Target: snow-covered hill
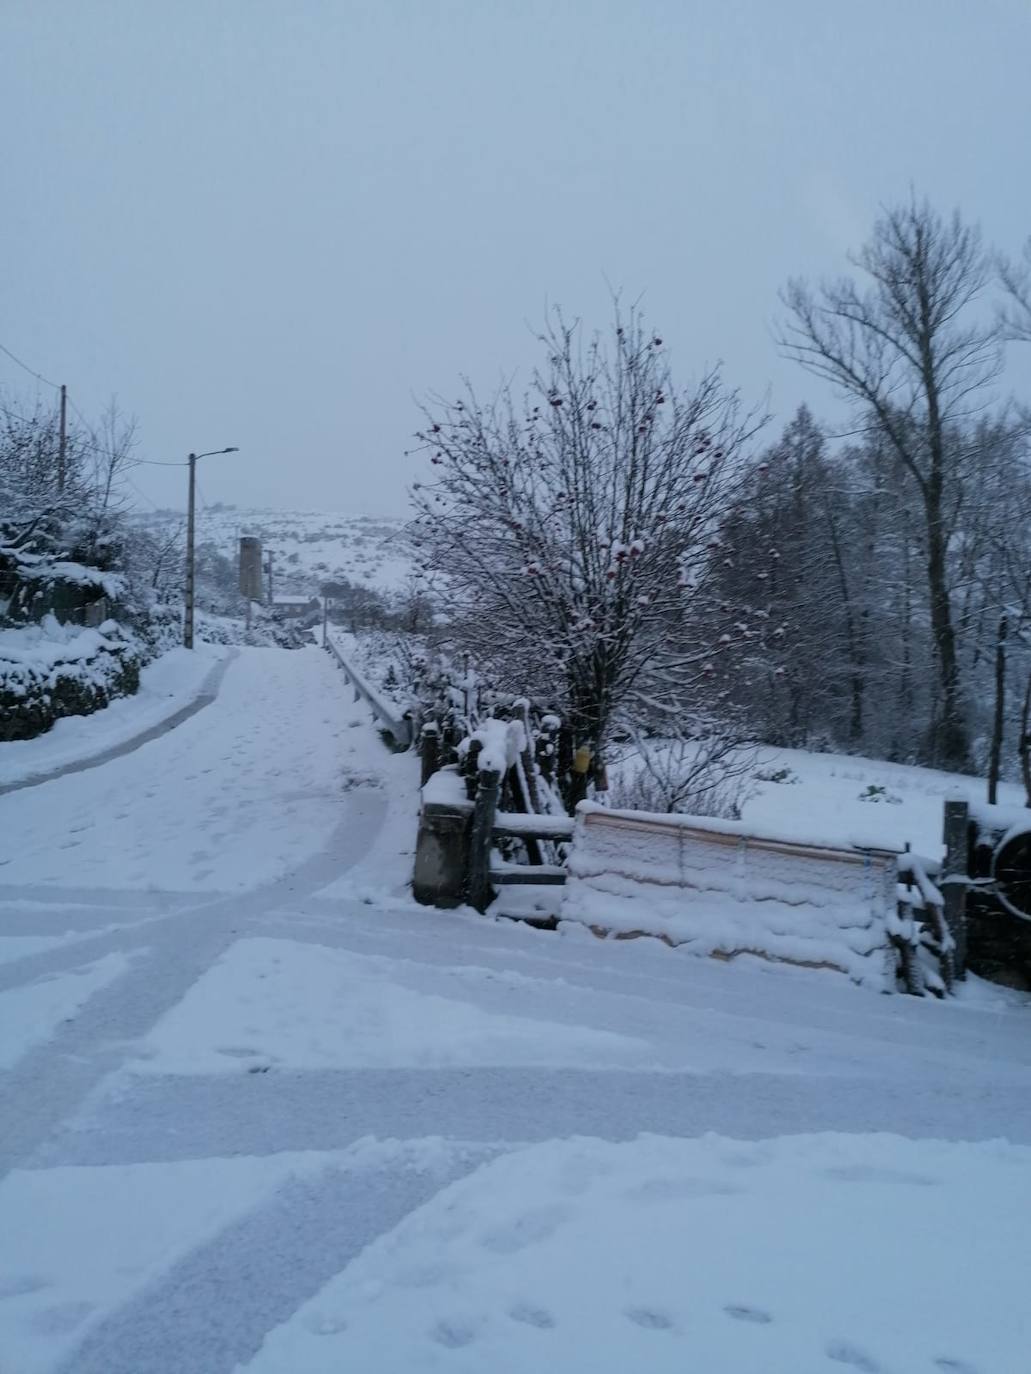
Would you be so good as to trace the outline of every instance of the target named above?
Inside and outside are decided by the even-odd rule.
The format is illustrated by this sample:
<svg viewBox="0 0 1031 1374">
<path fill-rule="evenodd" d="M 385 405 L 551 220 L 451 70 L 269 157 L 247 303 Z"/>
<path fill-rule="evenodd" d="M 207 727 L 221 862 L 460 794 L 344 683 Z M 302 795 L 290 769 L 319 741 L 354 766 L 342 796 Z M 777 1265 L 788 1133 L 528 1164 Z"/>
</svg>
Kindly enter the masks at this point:
<svg viewBox="0 0 1031 1374">
<path fill-rule="evenodd" d="M 281 511 L 218 505 L 200 507 L 197 516 L 197 543 L 209 543 L 235 562 L 240 535 L 260 537 L 264 551 L 272 551 L 276 592 L 290 593 L 316 592 L 322 583 L 345 578 L 350 582 L 386 592 L 401 590 L 413 567 L 401 538 L 405 520 L 317 511 Z M 181 511 L 161 510 L 134 515 L 136 524 L 158 533 L 172 530 L 185 521 Z"/>
</svg>

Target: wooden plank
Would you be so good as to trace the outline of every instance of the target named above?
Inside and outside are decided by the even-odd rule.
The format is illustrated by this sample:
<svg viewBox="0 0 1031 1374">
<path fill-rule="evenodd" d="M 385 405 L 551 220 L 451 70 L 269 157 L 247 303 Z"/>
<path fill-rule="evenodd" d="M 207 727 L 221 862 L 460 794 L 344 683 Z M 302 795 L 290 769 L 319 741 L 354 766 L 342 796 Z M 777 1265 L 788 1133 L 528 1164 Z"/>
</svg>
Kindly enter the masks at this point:
<svg viewBox="0 0 1031 1374">
<path fill-rule="evenodd" d="M 895 862 L 899 856 L 890 850 L 870 849 L 845 849 L 832 846 L 755 837 L 742 833 L 716 830 L 679 823 L 671 817 L 669 823 L 657 817 L 639 818 L 599 811 L 590 811 L 581 817 L 584 823 L 591 826 L 601 825 L 616 829 L 672 836 L 681 835 L 692 840 L 735 848 L 744 842 L 749 849 L 782 853 L 788 856 L 845 862 L 863 866 L 872 861 L 887 865 Z"/>
<path fill-rule="evenodd" d="M 564 885 L 567 875 L 563 867 L 551 865 L 511 865 L 497 869 L 491 869 L 489 873 L 490 883 L 496 886 L 511 885 Z"/>
<path fill-rule="evenodd" d="M 572 819 L 542 815 L 520 815 L 498 812 L 492 832 L 496 838 L 512 838 L 523 839 L 529 837 L 558 841 L 568 841 L 573 838 L 574 826 Z"/>
</svg>

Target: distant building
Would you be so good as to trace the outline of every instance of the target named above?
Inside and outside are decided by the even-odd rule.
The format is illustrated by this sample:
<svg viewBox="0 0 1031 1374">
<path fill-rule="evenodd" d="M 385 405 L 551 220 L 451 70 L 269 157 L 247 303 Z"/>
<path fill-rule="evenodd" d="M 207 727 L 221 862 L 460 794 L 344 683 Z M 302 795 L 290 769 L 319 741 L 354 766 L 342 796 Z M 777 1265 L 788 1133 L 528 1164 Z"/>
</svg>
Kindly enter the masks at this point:
<svg viewBox="0 0 1031 1374">
<path fill-rule="evenodd" d="M 293 619 L 314 614 L 321 614 L 322 604 L 320 597 L 313 595 L 275 595 L 270 604 L 273 614 L 282 619 Z"/>
</svg>

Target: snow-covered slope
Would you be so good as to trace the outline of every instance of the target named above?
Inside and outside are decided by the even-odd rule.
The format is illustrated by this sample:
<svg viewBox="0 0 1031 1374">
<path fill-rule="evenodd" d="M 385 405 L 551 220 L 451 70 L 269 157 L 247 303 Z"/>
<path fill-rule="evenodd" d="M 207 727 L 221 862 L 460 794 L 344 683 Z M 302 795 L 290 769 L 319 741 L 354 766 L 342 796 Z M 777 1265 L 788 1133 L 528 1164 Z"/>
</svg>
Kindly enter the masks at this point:
<svg viewBox="0 0 1031 1374">
<path fill-rule="evenodd" d="M 236 561 L 240 535 L 260 537 L 265 552 L 272 550 L 276 591 L 304 593 L 318 589 L 323 582 L 339 578 L 384 591 L 400 590 L 411 571 L 411 561 L 400 542 L 405 520 L 316 511 L 279 511 L 214 505 L 200 507 L 197 518 L 197 541 L 214 543 L 222 554 Z M 185 519 L 180 511 L 153 511 L 133 516 L 139 526 L 158 532 L 172 530 Z"/>
</svg>

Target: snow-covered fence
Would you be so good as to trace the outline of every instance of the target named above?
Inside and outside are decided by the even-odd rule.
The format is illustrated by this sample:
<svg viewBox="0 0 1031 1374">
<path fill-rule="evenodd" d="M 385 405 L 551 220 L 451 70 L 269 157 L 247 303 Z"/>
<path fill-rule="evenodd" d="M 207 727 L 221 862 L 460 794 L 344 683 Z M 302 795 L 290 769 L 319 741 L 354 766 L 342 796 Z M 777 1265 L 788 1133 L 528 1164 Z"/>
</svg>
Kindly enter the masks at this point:
<svg viewBox="0 0 1031 1374">
<path fill-rule="evenodd" d="M 356 700 L 363 699 L 368 703 L 385 730 L 389 733 L 399 748 L 403 749 L 411 747 L 414 731 L 411 713 L 402 711 L 369 683 L 363 675 L 346 659 L 328 635 L 324 641 L 324 646 L 344 673 L 354 689 Z"/>
<path fill-rule="evenodd" d="M 912 853 L 908 848 L 898 859 L 898 878 L 897 911 L 889 923 L 889 935 L 899 955 L 899 973 L 906 990 L 919 996 L 929 991 L 938 996 L 951 989 L 956 977 L 956 941 L 949 927 L 945 899 L 935 880 L 940 877 L 941 864 Z"/>
<path fill-rule="evenodd" d="M 975 973 L 1031 991 L 1031 812 L 1028 808 L 974 803 L 962 798 L 946 801 L 944 834 L 946 857 L 940 882 L 949 928 L 956 940 L 959 972 L 967 964 Z"/>
<path fill-rule="evenodd" d="M 413 889 L 417 901 L 450 907 L 463 900 L 482 911 L 490 904 L 496 888 L 509 884 L 563 884 L 566 870 L 555 859 L 554 845 L 571 839 L 573 823 L 564 813 L 536 756 L 543 739 L 547 741 L 551 718 L 541 734 L 531 725 L 528 705 L 521 702 L 514 717 L 487 717 L 458 745 L 456 761 L 425 774 Z M 424 768 L 428 757 L 439 759 L 438 732 L 424 728 L 422 743 Z M 514 849 L 525 853 L 530 863 L 508 862 L 506 856 Z"/>
<path fill-rule="evenodd" d="M 601 933 L 650 934 L 700 954 L 728 959 L 742 954 L 843 972 L 857 982 L 888 991 L 895 986 L 895 960 L 888 929 L 896 915 L 897 854 L 888 851 L 835 848 L 750 833 L 743 823 L 684 816 L 612 811 L 592 804 L 580 804 L 560 914 L 562 919 L 581 922 Z"/>
</svg>

